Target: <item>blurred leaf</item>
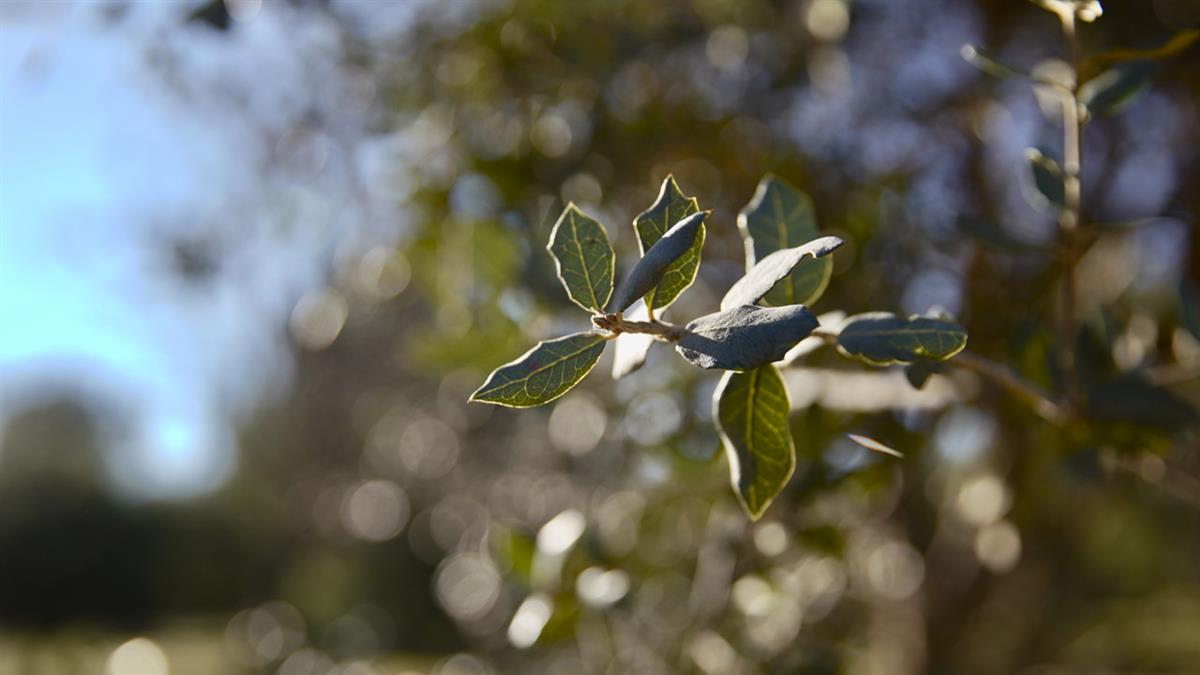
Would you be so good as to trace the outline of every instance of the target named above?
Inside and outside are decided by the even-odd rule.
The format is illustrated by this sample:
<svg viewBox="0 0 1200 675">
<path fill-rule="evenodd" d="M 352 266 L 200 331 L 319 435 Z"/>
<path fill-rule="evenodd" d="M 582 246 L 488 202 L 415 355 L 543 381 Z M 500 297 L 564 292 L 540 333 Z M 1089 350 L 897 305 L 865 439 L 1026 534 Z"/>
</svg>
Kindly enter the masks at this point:
<svg viewBox="0 0 1200 675">
<path fill-rule="evenodd" d="M 757 520 L 787 483 L 794 471 L 796 462 L 795 449 L 788 422 L 790 405 L 787 393 L 778 369 L 769 364 L 746 372 L 732 372 L 724 374 L 714 394 L 714 419 L 725 448 L 730 467 L 731 482 L 741 504 L 751 519 Z"/>
<path fill-rule="evenodd" d="M 1111 114 L 1118 111 L 1150 84 L 1152 72 L 1151 65 L 1144 63 L 1133 63 L 1112 68 L 1084 84 L 1079 90 L 1079 100 L 1093 114 Z"/>
<path fill-rule="evenodd" d="M 1179 32 L 1159 47 L 1148 49 L 1117 49 L 1091 56 L 1083 60 L 1080 65 L 1080 80 L 1086 82 L 1114 65 L 1135 61 L 1150 61 L 1167 59 L 1183 52 L 1200 39 L 1200 29 L 1190 29 Z"/>
<path fill-rule="evenodd" d="M 643 255 L 675 224 L 700 210 L 695 198 L 684 195 L 672 175 L 668 175 L 662 184 L 658 198 L 650 208 L 635 217 L 633 224 L 638 236 L 639 250 Z M 699 234 L 685 253 L 669 265 L 663 273 L 661 281 L 645 299 L 651 309 L 664 309 L 693 283 L 699 266 L 705 235 L 705 227 L 701 226 Z"/>
<path fill-rule="evenodd" d="M 585 310 L 602 311 L 612 293 L 615 267 L 615 255 L 604 228 L 594 219 L 581 212 L 574 204 L 569 204 L 555 225 L 547 248 L 555 259 L 558 274 L 572 301 Z"/>
<path fill-rule="evenodd" d="M 791 280 L 783 281 L 799 263 L 808 256 L 814 259 L 826 257 L 845 242 L 840 238 L 830 236 L 817 239 L 797 247 L 778 250 L 762 259 L 731 287 L 722 300 L 720 309 L 727 309 L 741 305 L 754 304 L 779 283 L 788 284 Z"/>
<path fill-rule="evenodd" d="M 767 175 L 760 182 L 752 199 L 739 214 L 737 221 L 745 242 L 748 271 L 758 261 L 779 250 L 799 246 L 816 238 L 818 230 L 810 197 L 775 176 Z M 800 261 L 785 280 L 781 281 L 762 298 L 764 304 L 776 306 L 797 304 L 811 305 L 821 296 L 832 274 L 832 260 L 826 257 Z"/>
<path fill-rule="evenodd" d="M 1180 324 L 1198 340 L 1200 340 L 1200 294 L 1187 278 L 1180 280 L 1179 291 Z"/>
<path fill-rule="evenodd" d="M 866 449 L 899 458 L 903 458 L 903 454 L 896 450 L 874 439 L 865 436 L 854 434 L 846 434 L 848 439 Z"/>
<path fill-rule="evenodd" d="M 1024 241 L 1012 236 L 1000 223 L 984 217 L 964 215 L 957 218 L 956 223 L 957 227 L 960 232 L 977 240 L 995 247 L 1013 252 L 1021 252 L 1045 250 L 1044 246 Z"/>
<path fill-rule="evenodd" d="M 1033 205 L 1041 207 L 1052 206 L 1056 211 L 1065 208 L 1065 192 L 1063 175 L 1058 163 L 1035 148 L 1028 148 L 1026 154 L 1030 170 L 1028 174 L 1035 195 L 1029 200 Z"/>
<path fill-rule="evenodd" d="M 490 542 L 492 555 L 502 567 L 507 568 L 509 573 L 527 586 L 531 583 L 532 573 L 532 563 L 534 555 L 534 542 L 533 537 L 526 533 L 497 524 L 492 524 Z"/>
<path fill-rule="evenodd" d="M 1154 386 L 1134 373 L 1100 378 L 1089 384 L 1087 391 L 1087 412 L 1091 419 L 1106 422 L 1120 422 L 1166 430 L 1172 430 L 1200 423 L 1200 410 L 1165 389 Z"/>
<path fill-rule="evenodd" d="M 1015 69 L 1006 65 L 983 51 L 975 45 L 967 44 L 961 48 L 960 53 L 964 60 L 986 74 L 1002 79 L 1023 76 L 1023 74 Z"/>
<path fill-rule="evenodd" d="M 747 370 L 783 359 L 790 348 L 812 332 L 819 325 L 813 314 L 800 304 L 769 309 L 751 305 L 743 305 L 738 307 L 698 318 L 687 325 L 687 333 L 677 342 L 676 351 L 696 367 L 711 369 Z"/>
<path fill-rule="evenodd" d="M 615 346 L 614 360 L 612 370 L 612 379 L 618 379 L 637 370 L 642 366 L 655 339 L 652 335 L 643 333 L 626 333 L 619 334 L 614 340 Z M 647 307 L 642 299 L 632 306 L 627 318 L 636 321 L 645 321 L 649 319 Z"/>
<path fill-rule="evenodd" d="M 927 317 L 912 317 L 905 319 L 886 312 L 875 312 L 856 315 L 849 318 L 838 336 L 838 349 L 844 354 L 872 365 L 888 365 L 898 363 L 909 363 L 923 359 L 946 360 L 965 348 L 967 337 L 965 330 L 955 322 Z"/>
<path fill-rule="evenodd" d="M 520 357 L 494 371 L 483 385 L 471 395 L 470 400 L 518 408 L 538 406 L 552 401 L 570 390 L 592 369 L 602 353 L 606 340 L 599 334 L 588 332 L 542 342 Z"/>
<path fill-rule="evenodd" d="M 908 365 L 904 368 L 904 372 L 906 379 L 913 388 L 919 390 L 923 387 L 932 375 L 943 372 L 943 368 L 937 362 L 929 361 L 918 361 Z"/>
<path fill-rule="evenodd" d="M 686 257 L 695 243 L 703 244 L 703 223 L 710 212 L 705 211 L 692 214 L 675 224 L 652 245 L 629 273 L 616 292 L 610 307 L 611 311 L 618 312 L 624 311 L 637 299 L 646 295 L 656 287 L 673 264 L 682 257 Z"/>
</svg>

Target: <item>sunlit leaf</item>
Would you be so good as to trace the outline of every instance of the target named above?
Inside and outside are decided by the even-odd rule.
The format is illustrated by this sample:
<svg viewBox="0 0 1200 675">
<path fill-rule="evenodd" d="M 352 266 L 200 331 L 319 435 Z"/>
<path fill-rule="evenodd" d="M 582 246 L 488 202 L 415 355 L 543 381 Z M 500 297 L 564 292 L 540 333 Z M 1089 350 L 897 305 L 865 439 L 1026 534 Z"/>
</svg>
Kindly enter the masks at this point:
<svg viewBox="0 0 1200 675">
<path fill-rule="evenodd" d="M 856 434 L 846 434 L 847 438 L 860 446 L 873 451 L 893 456 L 899 458 L 903 458 L 903 454 L 896 450 L 872 438 Z"/>
<path fill-rule="evenodd" d="M 642 366 L 655 339 L 652 335 L 643 333 L 630 333 L 626 332 L 620 334 L 613 340 L 615 344 L 614 359 L 612 370 L 612 379 L 618 379 L 635 371 Z M 648 312 L 643 300 L 639 300 L 628 313 L 626 318 L 635 321 L 648 321 Z"/>
<path fill-rule="evenodd" d="M 741 305 L 754 304 L 780 283 L 787 284 L 791 281 L 785 279 L 800 262 L 807 258 L 817 259 L 828 255 L 843 244 L 843 240 L 837 237 L 827 236 L 812 241 L 800 246 L 776 251 L 763 258 L 729 289 L 721 303 L 721 309 L 727 309 Z"/>
<path fill-rule="evenodd" d="M 731 482 L 741 504 L 751 519 L 757 520 L 786 485 L 795 470 L 796 461 L 794 444 L 788 424 L 789 398 L 778 369 L 769 364 L 744 372 L 732 372 L 724 374 L 714 394 L 714 419 L 725 449 L 730 467 Z"/>
<path fill-rule="evenodd" d="M 1023 74 L 988 54 L 975 45 L 967 44 L 960 49 L 960 54 L 964 60 L 986 74 L 1002 79 L 1022 76 Z"/>
<path fill-rule="evenodd" d="M 657 199 L 651 207 L 634 218 L 633 224 L 638 236 L 639 248 L 643 255 L 676 223 L 699 211 L 697 199 L 684 195 L 672 175 L 668 175 L 662 185 Z M 705 237 L 705 229 L 702 225 L 697 237 L 686 251 L 667 267 L 656 287 L 646 297 L 647 303 L 655 310 L 664 309 L 692 284 L 696 276 Z"/>
<path fill-rule="evenodd" d="M 1084 84 L 1079 90 L 1079 99 L 1092 114 L 1111 114 L 1118 111 L 1149 85 L 1152 73 L 1152 66 L 1144 63 L 1133 63 L 1112 68 Z"/>
<path fill-rule="evenodd" d="M 592 369 L 602 353 L 606 341 L 601 335 L 590 333 L 579 333 L 556 339 L 542 342 L 520 357 L 494 371 L 483 385 L 471 395 L 470 400 L 518 408 L 542 405 L 563 395 L 578 383 Z"/>
<path fill-rule="evenodd" d="M 710 369 L 746 370 L 781 360 L 791 347 L 810 334 L 819 325 L 814 315 L 801 305 L 767 308 L 750 305 L 743 305 L 738 307 L 701 317 L 688 324 L 686 333 L 676 344 L 676 351 L 695 366 Z"/>
<path fill-rule="evenodd" d="M 838 349 L 844 354 L 873 365 L 887 365 L 897 363 L 909 363 L 923 359 L 944 360 L 953 356 L 965 347 L 967 336 L 964 329 L 952 321 L 928 317 L 916 317 L 904 318 L 885 312 L 877 312 L 856 315 L 849 318 L 838 335 Z"/>
<path fill-rule="evenodd" d="M 626 277 L 615 293 L 610 308 L 612 312 L 620 312 L 626 309 L 636 300 L 646 295 L 658 285 L 673 263 L 687 255 L 694 243 L 701 240 L 703 223 L 709 212 L 697 212 L 676 223 L 651 246 Z"/>
<path fill-rule="evenodd" d="M 612 294 L 615 266 L 615 255 L 604 228 L 594 219 L 581 212 L 574 204 L 569 204 L 555 225 L 547 248 L 555 259 L 558 275 L 573 302 L 585 310 L 601 312 Z"/>
<path fill-rule="evenodd" d="M 811 201 L 807 195 L 776 177 L 767 174 L 760 182 L 752 199 L 739 214 L 737 221 L 745 242 L 748 271 L 758 261 L 779 250 L 799 246 L 818 237 L 818 229 Z M 761 299 L 764 304 L 776 306 L 796 304 L 811 305 L 819 298 L 828 284 L 832 271 L 832 258 L 826 257 L 803 260 L 795 266 L 785 282 L 781 281 Z"/>
<path fill-rule="evenodd" d="M 1036 206 L 1050 207 L 1056 210 L 1065 208 L 1065 192 L 1063 175 L 1058 163 L 1035 148 L 1030 148 L 1025 151 L 1029 168 L 1027 184 L 1033 189 L 1026 192 L 1032 193 L 1029 200 Z"/>
</svg>

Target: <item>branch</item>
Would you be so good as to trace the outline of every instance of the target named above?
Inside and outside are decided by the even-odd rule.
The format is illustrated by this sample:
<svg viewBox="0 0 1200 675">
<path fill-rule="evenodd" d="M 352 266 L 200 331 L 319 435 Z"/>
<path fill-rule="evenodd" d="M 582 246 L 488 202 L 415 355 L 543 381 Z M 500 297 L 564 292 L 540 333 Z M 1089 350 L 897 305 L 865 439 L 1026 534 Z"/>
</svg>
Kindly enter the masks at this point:
<svg viewBox="0 0 1200 675">
<path fill-rule="evenodd" d="M 676 342 L 687 332 L 685 328 L 672 324 L 655 320 L 645 321 L 625 320 L 620 313 L 597 315 L 592 317 L 592 321 L 595 326 L 615 337 L 623 333 L 648 334 L 665 341 Z"/>
<path fill-rule="evenodd" d="M 947 362 L 974 372 L 991 380 L 1029 403 L 1037 414 L 1047 420 L 1060 425 L 1071 418 L 1071 414 L 1061 406 L 1053 401 L 1048 395 L 1039 388 L 1025 380 L 1008 368 L 996 362 L 970 352 L 963 351 Z"/>
</svg>

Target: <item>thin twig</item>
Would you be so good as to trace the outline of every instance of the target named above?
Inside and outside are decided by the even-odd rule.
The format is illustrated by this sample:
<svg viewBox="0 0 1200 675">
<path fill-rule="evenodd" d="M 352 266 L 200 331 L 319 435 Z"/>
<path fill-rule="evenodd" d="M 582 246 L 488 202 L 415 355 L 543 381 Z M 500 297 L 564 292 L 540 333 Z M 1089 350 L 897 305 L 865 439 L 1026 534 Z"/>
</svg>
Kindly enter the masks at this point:
<svg viewBox="0 0 1200 675">
<path fill-rule="evenodd" d="M 1058 359 L 1065 384 L 1064 406 L 1070 410 L 1078 406 L 1079 396 L 1074 349 L 1076 332 L 1076 289 L 1075 267 L 1079 257 L 1079 240 L 1078 231 L 1082 223 L 1081 183 L 1080 178 L 1082 160 L 1081 137 L 1083 120 L 1078 97 L 1079 85 L 1079 50 L 1074 11 L 1064 11 L 1059 14 L 1065 40 L 1069 49 L 1074 80 L 1070 90 L 1062 93 L 1061 103 L 1064 131 L 1063 183 L 1065 207 L 1059 211 L 1059 223 L 1064 255 Z"/>
<path fill-rule="evenodd" d="M 1068 420 L 1072 416 L 1069 412 L 1049 397 L 1047 393 L 1025 380 L 1005 366 L 986 358 L 970 352 L 962 351 L 947 363 L 967 369 L 987 378 L 1028 402 L 1037 414 L 1047 420 L 1059 424 Z"/>
<path fill-rule="evenodd" d="M 598 328 L 609 333 L 614 337 L 623 333 L 648 334 L 665 341 L 673 342 L 678 341 L 687 332 L 685 328 L 672 324 L 655 320 L 647 321 L 636 321 L 624 319 L 620 313 L 593 316 L 592 320 L 594 325 Z"/>
</svg>

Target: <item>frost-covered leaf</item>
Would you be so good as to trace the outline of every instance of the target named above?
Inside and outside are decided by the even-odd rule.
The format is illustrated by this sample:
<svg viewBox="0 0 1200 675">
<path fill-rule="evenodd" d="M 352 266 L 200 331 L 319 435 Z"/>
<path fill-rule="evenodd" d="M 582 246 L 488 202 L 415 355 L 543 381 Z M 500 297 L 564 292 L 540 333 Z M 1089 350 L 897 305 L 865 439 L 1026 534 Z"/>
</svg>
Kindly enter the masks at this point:
<svg viewBox="0 0 1200 675">
<path fill-rule="evenodd" d="M 675 345 L 677 352 L 695 366 L 710 369 L 747 370 L 782 359 L 791 347 L 810 334 L 818 325 L 816 317 L 802 305 L 768 308 L 749 305 L 744 305 L 698 318 L 687 325 L 686 332 Z"/>
<path fill-rule="evenodd" d="M 769 364 L 744 372 L 729 372 L 723 376 L 714 394 L 714 419 L 728 458 L 732 485 L 739 501 L 751 519 L 757 520 L 786 485 L 795 470 L 796 461 L 794 445 L 788 423 L 790 405 L 786 389 L 777 367 Z"/>
<path fill-rule="evenodd" d="M 818 229 L 811 201 L 807 195 L 778 178 L 768 175 L 761 180 L 752 199 L 739 214 L 738 225 L 745 241 L 748 271 L 758 261 L 779 250 L 799 246 L 818 237 Z M 795 304 L 811 305 L 820 297 L 827 285 L 832 272 L 832 260 L 827 257 L 803 260 L 793 268 L 786 281 L 782 281 L 770 290 L 762 300 L 764 304 L 775 306 Z"/>
<path fill-rule="evenodd" d="M 943 360 L 950 358 L 965 347 L 967 335 L 964 329 L 956 323 L 943 319 L 915 316 L 906 319 L 884 311 L 856 315 L 848 318 L 837 339 L 839 351 L 846 355 L 873 365 L 887 365 L 897 363 L 911 363 L 922 359 Z"/>
<path fill-rule="evenodd" d="M 787 285 L 791 281 L 785 279 L 801 261 L 807 258 L 815 259 L 827 256 L 844 243 L 842 239 L 832 236 L 819 238 L 797 247 L 778 250 L 761 259 L 740 279 L 731 287 L 722 300 L 721 309 L 727 309 L 741 305 L 754 304 L 780 283 Z"/>
<path fill-rule="evenodd" d="M 652 245 L 629 273 L 618 288 L 610 307 L 612 312 L 622 312 L 636 300 L 646 295 L 658 285 L 672 264 L 687 254 L 696 241 L 701 241 L 703 223 L 709 212 L 705 211 L 692 214 L 675 224 Z"/>
<path fill-rule="evenodd" d="M 555 224 L 547 248 L 555 259 L 558 275 L 573 302 L 585 310 L 601 312 L 612 294 L 615 266 L 615 255 L 604 228 L 599 222 L 583 213 L 573 204 L 569 204 Z"/>
<path fill-rule="evenodd" d="M 602 353 L 606 340 L 599 334 L 589 332 L 574 334 L 540 343 L 520 357 L 494 371 L 483 385 L 471 395 L 470 400 L 518 408 L 531 407 L 544 404 L 561 396 L 571 389 L 592 369 Z"/>
<path fill-rule="evenodd" d="M 684 195 L 672 175 L 668 175 L 664 181 L 657 199 L 651 207 L 634 218 L 633 224 L 638 236 L 639 248 L 644 255 L 674 224 L 699 211 L 697 199 Z M 705 237 L 705 229 L 702 225 L 697 237 L 686 251 L 667 267 L 656 287 L 646 295 L 646 302 L 655 310 L 664 309 L 692 284 L 696 276 Z"/>
<path fill-rule="evenodd" d="M 646 333 L 630 333 L 626 332 L 619 335 L 613 340 L 615 344 L 614 359 L 612 370 L 612 379 L 618 379 L 635 371 L 642 366 L 655 340 L 654 336 Z M 649 318 L 647 309 L 642 299 L 635 303 L 625 317 L 634 321 L 645 321 Z"/>
</svg>

